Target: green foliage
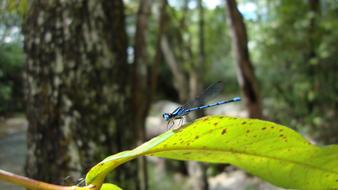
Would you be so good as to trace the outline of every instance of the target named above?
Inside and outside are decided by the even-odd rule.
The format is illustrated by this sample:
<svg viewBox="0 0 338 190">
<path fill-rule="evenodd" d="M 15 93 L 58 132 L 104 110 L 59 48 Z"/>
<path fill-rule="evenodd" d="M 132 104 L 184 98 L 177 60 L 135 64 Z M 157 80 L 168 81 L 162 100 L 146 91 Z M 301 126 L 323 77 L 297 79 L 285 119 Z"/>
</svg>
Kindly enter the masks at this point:
<svg viewBox="0 0 338 190">
<path fill-rule="evenodd" d="M 182 127 L 176 130 L 171 130 L 159 136 L 132 150 L 119 153 L 108 157 L 91 169 L 86 177 L 87 184 L 92 184 L 97 186 L 101 185 L 105 177 L 111 170 L 124 163 L 139 156 L 156 156 L 166 158 L 182 160 L 192 160 L 213 163 L 230 163 L 266 180 L 271 183 L 285 188 L 308 189 L 331 189 L 338 188 L 338 160 L 336 159 L 338 155 L 338 146 L 334 145 L 323 147 L 319 147 L 311 144 L 300 135 L 291 129 L 274 123 L 260 120 L 235 118 L 220 116 L 212 116 L 199 119 L 193 123 Z"/>
<path fill-rule="evenodd" d="M 211 83 L 216 80 L 221 80 L 226 81 L 227 85 L 227 92 L 238 92 L 237 86 L 235 66 L 235 63 L 232 56 L 231 47 L 231 40 L 228 26 L 226 22 L 225 7 L 223 6 L 219 6 L 212 10 L 206 9 L 205 12 L 205 38 L 206 64 L 210 71 L 206 74 L 206 78 L 205 78 L 208 83 Z M 218 79 L 213 77 L 218 76 Z"/>
<path fill-rule="evenodd" d="M 23 68 L 23 61 L 24 57 L 23 53 L 22 48 L 19 43 L 4 43 L 0 45 L 0 113 L 17 111 L 22 109 L 23 95 L 23 86 L 22 82 Z"/>
<path fill-rule="evenodd" d="M 25 16 L 26 12 L 27 14 L 28 8 L 28 0 L 16 0 L 18 1 L 9 0 L 7 4 L 7 7 L 6 8 L 8 12 L 15 12 L 21 16 Z M 3 0 L 1 1 L 5 1 L 7 0 Z"/>
<path fill-rule="evenodd" d="M 19 111 L 22 109 L 23 95 L 23 86 L 22 82 L 24 57 L 22 43 L 22 36 L 20 32 L 21 24 L 21 16 L 18 14 L 21 14 L 20 10 L 27 5 L 23 5 L 25 0 L 21 1 L 10 1 L 1 5 L 6 6 L 4 10 L 0 12 L 0 112 L 1 114 Z"/>
<path fill-rule="evenodd" d="M 309 134 L 317 140 L 327 143 L 337 143 L 338 139 L 336 135 L 338 131 L 338 125 L 334 122 L 337 115 L 337 106 L 338 99 L 336 93 L 338 90 L 337 62 L 338 46 L 337 20 L 338 4 L 333 1 L 319 1 L 319 8 L 317 12 L 310 9 L 309 1 L 304 1 L 298 2 L 290 0 L 280 0 L 276 1 L 257 1 L 259 19 L 247 23 L 248 24 L 253 46 L 252 50 L 254 61 L 256 64 L 256 75 L 260 80 L 262 88 L 262 96 L 265 100 L 268 114 L 272 117 L 297 128 Z"/>
</svg>

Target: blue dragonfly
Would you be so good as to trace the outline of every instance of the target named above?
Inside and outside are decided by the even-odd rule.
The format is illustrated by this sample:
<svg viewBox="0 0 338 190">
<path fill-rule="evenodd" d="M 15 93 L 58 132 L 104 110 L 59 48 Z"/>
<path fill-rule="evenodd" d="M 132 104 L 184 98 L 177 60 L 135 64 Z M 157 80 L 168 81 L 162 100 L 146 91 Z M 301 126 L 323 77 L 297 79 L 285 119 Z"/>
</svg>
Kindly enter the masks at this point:
<svg viewBox="0 0 338 190">
<path fill-rule="evenodd" d="M 216 106 L 233 102 L 237 102 L 241 100 L 240 97 L 235 97 L 231 99 L 227 100 L 220 101 L 213 103 L 204 105 L 206 101 L 214 98 L 218 95 L 223 91 L 224 85 L 221 81 L 219 81 L 211 85 L 203 91 L 201 95 L 194 99 L 190 101 L 189 101 L 184 105 L 175 109 L 173 112 L 169 113 L 163 113 L 162 116 L 165 121 L 169 121 L 167 126 L 169 130 L 174 124 L 174 120 L 181 119 L 181 122 L 184 116 L 185 116 L 191 112 L 207 108 Z"/>
</svg>

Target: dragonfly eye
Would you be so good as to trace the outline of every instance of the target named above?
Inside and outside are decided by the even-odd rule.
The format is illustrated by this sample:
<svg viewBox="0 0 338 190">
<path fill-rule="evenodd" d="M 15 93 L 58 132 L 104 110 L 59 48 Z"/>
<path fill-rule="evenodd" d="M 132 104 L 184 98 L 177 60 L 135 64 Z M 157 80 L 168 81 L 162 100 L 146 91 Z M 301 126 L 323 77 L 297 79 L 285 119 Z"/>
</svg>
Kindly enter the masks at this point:
<svg viewBox="0 0 338 190">
<path fill-rule="evenodd" d="M 165 119 L 164 120 L 168 121 L 170 119 L 170 115 L 167 113 L 165 113 L 161 116 Z"/>
</svg>

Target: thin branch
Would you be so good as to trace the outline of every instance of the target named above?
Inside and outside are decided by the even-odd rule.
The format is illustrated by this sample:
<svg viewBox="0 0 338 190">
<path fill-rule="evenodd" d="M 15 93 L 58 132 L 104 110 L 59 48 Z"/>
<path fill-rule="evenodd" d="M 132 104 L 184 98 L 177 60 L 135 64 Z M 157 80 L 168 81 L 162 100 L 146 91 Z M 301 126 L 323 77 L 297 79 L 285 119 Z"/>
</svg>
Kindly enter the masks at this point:
<svg viewBox="0 0 338 190">
<path fill-rule="evenodd" d="M 43 182 L 26 177 L 14 174 L 0 169 L 0 180 L 10 183 L 18 185 L 24 187 L 28 189 L 50 190 L 74 190 L 80 187 L 72 186 L 63 186 L 51 184 Z M 85 189 L 85 187 L 82 187 L 82 189 Z"/>
</svg>

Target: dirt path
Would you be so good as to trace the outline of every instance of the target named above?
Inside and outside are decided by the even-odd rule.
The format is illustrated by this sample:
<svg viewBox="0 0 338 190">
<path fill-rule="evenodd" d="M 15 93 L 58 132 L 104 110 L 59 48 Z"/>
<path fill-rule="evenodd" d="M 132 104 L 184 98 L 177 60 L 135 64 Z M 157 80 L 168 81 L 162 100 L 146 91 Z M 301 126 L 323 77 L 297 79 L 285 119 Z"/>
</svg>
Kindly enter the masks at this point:
<svg viewBox="0 0 338 190">
<path fill-rule="evenodd" d="M 16 174 L 23 175 L 23 169 L 25 160 L 26 152 L 26 137 L 27 121 L 21 117 L 16 118 L 12 118 L 1 121 L 0 126 L 0 168 L 7 171 L 12 172 Z M 0 189 L 13 190 L 20 190 L 24 189 L 17 186 L 11 185 L 0 181 Z"/>
</svg>

